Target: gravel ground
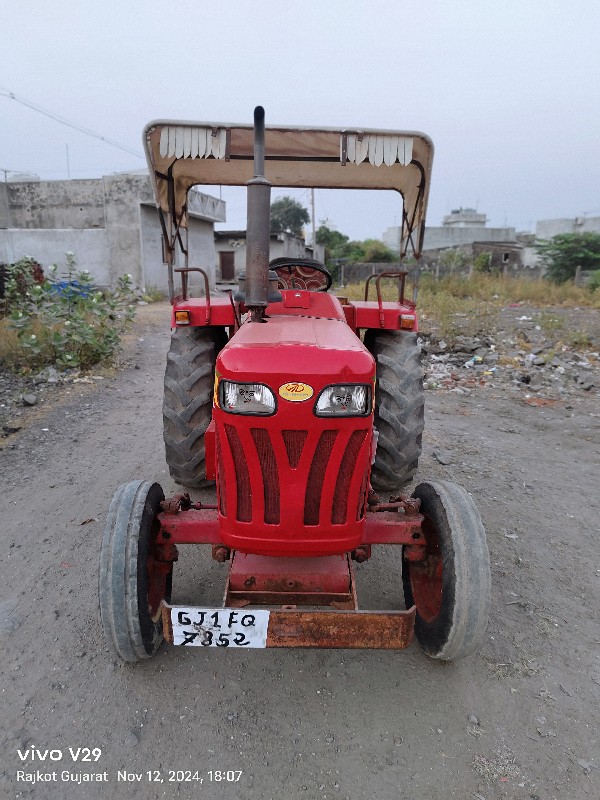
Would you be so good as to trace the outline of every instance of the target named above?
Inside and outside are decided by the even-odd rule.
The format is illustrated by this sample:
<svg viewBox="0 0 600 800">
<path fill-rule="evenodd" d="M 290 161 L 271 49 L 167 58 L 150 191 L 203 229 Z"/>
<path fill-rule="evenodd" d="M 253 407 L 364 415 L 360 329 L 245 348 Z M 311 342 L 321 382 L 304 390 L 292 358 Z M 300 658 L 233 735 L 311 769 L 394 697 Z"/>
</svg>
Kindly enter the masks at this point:
<svg viewBox="0 0 600 800">
<path fill-rule="evenodd" d="M 161 384 L 168 341 L 167 308 L 159 304 L 142 308 L 121 369 L 47 384 L 15 383 L 2 376 L 2 424 L 21 428 L 0 440 L 0 477 L 4 514 L 0 546 L 0 669 L 3 677 L 0 725 L 0 796 L 10 798 L 257 798 L 463 800 L 596 800 L 600 795 L 600 555 L 596 533 L 599 515 L 600 415 L 597 349 L 598 311 L 564 311 L 564 332 L 589 326 L 592 349 L 579 349 L 536 327 L 535 309 L 505 308 L 498 329 L 442 345 L 433 328 L 424 339 L 427 355 L 426 432 L 418 479 L 452 479 L 472 492 L 487 530 L 492 565 L 493 599 L 487 638 L 478 655 L 447 666 L 427 659 L 415 645 L 402 653 L 374 651 L 188 651 L 164 647 L 150 662 L 132 666 L 117 663 L 105 648 L 99 624 L 96 593 L 97 567 L 103 519 L 117 484 L 139 477 L 159 480 L 167 493 L 177 490 L 167 475 L 161 437 Z M 210 604 L 219 600 L 226 569 L 211 560 L 205 548 L 183 548 L 175 573 L 174 599 Z M 359 594 L 363 607 L 402 608 L 399 552 L 379 547 L 370 561 L 357 567 Z M 34 773 L 67 772 L 83 782 L 18 782 L 17 770 Z M 68 748 L 100 748 L 99 761 L 74 762 Z M 32 748 L 61 750 L 62 759 L 50 763 L 31 757 Z M 238 782 L 209 780 L 212 770 L 242 770 Z M 80 776 L 106 772 L 107 782 L 88 783 Z M 38 392 L 35 406 L 23 406 L 20 396 Z M 119 769 L 139 778 L 119 781 Z"/>
</svg>

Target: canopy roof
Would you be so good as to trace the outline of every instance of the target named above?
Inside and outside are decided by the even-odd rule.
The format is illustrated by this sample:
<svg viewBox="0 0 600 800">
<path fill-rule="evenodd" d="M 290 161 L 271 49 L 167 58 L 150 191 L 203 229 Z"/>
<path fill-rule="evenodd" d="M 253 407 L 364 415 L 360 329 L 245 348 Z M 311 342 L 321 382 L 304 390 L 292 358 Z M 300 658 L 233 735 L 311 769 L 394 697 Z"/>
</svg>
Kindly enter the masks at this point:
<svg viewBox="0 0 600 800">
<path fill-rule="evenodd" d="M 265 135 L 265 175 L 275 187 L 370 189 L 397 190 L 404 199 L 402 241 L 402 256 L 409 249 L 419 256 L 422 242 L 433 153 L 432 141 L 423 133 L 374 130 L 266 126 Z M 175 228 L 187 227 L 187 192 L 193 185 L 225 185 L 242 186 L 253 177 L 253 126 L 240 124 L 176 121 L 153 121 L 144 128 L 144 144 L 158 207 Z"/>
</svg>

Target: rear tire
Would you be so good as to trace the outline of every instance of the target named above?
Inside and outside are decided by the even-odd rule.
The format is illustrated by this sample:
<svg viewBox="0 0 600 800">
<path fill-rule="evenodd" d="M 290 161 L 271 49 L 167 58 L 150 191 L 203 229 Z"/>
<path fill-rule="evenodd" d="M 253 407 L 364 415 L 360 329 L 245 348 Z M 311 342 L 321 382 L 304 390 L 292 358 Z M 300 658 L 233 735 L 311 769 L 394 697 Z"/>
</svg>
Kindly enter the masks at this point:
<svg viewBox="0 0 600 800">
<path fill-rule="evenodd" d="M 190 488 L 200 488 L 209 484 L 205 477 L 205 457 L 204 434 L 211 420 L 215 369 L 217 355 L 227 341 L 225 329 L 213 327 L 177 328 L 172 335 L 164 381 L 163 430 L 167 463 L 171 475 L 176 482 Z"/>
<path fill-rule="evenodd" d="M 423 373 L 416 333 L 370 330 L 365 331 L 364 343 L 376 360 L 375 409 L 374 424 L 379 434 L 375 462 L 372 467 L 371 480 L 374 490 L 382 492 L 395 492 L 411 480 L 416 471 L 421 451 L 424 415 Z"/>
<path fill-rule="evenodd" d="M 423 525 L 427 546 L 426 562 L 413 562 L 403 559 L 403 586 L 407 609 L 416 604 L 415 636 L 425 653 L 434 659 L 454 660 L 470 655 L 479 647 L 485 636 L 491 600 L 491 584 L 489 554 L 484 527 L 474 501 L 463 488 L 451 482 L 438 481 L 420 483 L 412 494 L 421 500 L 421 512 L 425 518 Z"/>
<path fill-rule="evenodd" d="M 99 601 L 102 625 L 107 643 L 114 654 L 129 663 L 148 658 L 155 654 L 163 639 L 162 619 L 160 613 L 160 599 L 171 601 L 172 567 L 167 574 L 151 575 L 149 568 L 149 557 L 160 527 L 157 518 L 164 495 L 160 484 L 137 480 L 120 486 L 115 493 L 108 512 L 101 549 L 99 583 Z M 150 598 L 153 598 L 154 607 L 150 608 Z"/>
</svg>

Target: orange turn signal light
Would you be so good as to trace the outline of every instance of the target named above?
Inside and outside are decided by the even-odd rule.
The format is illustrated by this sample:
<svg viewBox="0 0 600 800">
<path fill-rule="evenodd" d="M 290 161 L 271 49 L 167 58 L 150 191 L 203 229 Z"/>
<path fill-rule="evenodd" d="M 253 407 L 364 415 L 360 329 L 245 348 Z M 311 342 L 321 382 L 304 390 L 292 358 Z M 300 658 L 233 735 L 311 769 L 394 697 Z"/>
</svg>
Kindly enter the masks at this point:
<svg viewBox="0 0 600 800">
<path fill-rule="evenodd" d="M 414 315 L 400 315 L 400 329 L 413 329 L 415 323 L 415 319 L 416 319 Z"/>
<path fill-rule="evenodd" d="M 175 321 L 176 325 L 190 325 L 190 313 L 187 309 L 182 311 L 175 311 Z"/>
</svg>

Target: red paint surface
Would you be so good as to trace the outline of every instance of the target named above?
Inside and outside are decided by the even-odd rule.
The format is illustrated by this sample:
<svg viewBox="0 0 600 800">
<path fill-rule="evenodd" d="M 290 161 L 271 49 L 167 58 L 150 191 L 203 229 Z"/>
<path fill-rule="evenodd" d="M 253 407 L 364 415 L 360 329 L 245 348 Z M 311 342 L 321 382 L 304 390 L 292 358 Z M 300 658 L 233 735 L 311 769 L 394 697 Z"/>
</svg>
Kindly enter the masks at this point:
<svg viewBox="0 0 600 800">
<path fill-rule="evenodd" d="M 219 355 L 216 369 L 222 379 L 264 383 L 272 389 L 277 401 L 276 413 L 269 417 L 233 415 L 218 408 L 213 409 L 223 469 L 217 471 L 217 491 L 226 514 L 219 514 L 222 541 L 233 549 L 262 555 L 309 556 L 340 554 L 354 549 L 362 539 L 365 523 L 362 508 L 369 468 L 373 417 L 320 418 L 315 416 L 314 407 L 320 392 L 325 386 L 336 383 L 363 383 L 373 386 L 375 361 L 343 320 L 293 316 L 273 316 L 265 323 L 245 323 Z M 279 396 L 279 387 L 290 382 L 300 382 L 313 387 L 312 398 L 294 403 Z M 307 432 L 299 460 L 289 457 L 284 432 Z M 347 449 L 355 446 L 351 470 L 346 485 L 339 476 L 341 467 L 348 462 Z M 316 516 L 313 524 L 306 524 L 308 502 Z M 332 522 L 341 509 L 345 509 L 344 522 Z M 323 433 L 331 444 L 323 455 Z M 266 441 L 268 446 L 261 457 L 261 442 Z M 312 466 L 315 459 L 319 469 Z"/>
</svg>

